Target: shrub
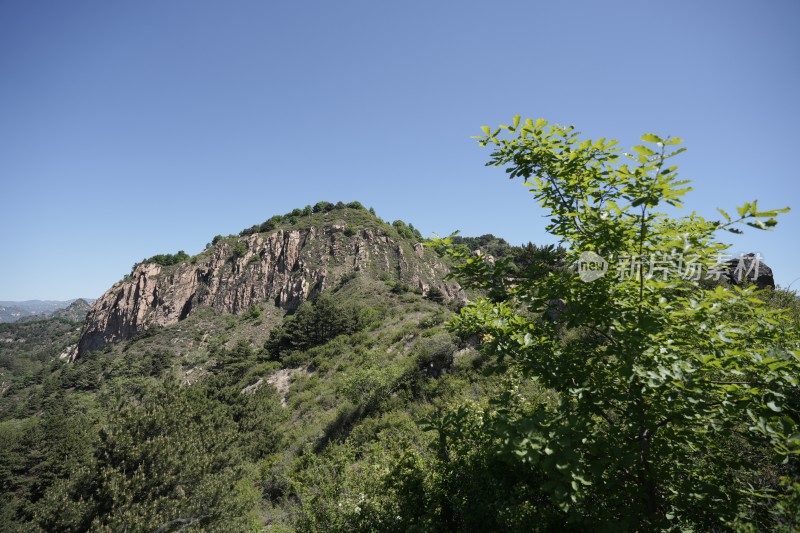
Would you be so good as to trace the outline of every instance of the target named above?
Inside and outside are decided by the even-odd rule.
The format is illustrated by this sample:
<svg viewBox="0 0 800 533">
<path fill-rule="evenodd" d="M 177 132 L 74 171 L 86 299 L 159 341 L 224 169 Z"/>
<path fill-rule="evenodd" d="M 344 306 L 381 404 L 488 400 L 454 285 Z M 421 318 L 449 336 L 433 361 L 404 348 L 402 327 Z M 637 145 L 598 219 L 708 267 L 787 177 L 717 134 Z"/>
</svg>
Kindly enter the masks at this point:
<svg viewBox="0 0 800 533">
<path fill-rule="evenodd" d="M 234 246 L 232 250 L 232 254 L 234 258 L 239 258 L 245 255 L 247 251 L 247 247 L 246 243 L 242 241 L 238 241 Z"/>
<path fill-rule="evenodd" d="M 264 233 L 269 232 L 274 230 L 277 226 L 284 218 L 279 215 L 277 215 L 272 217 L 263 223 L 259 227 L 259 232 Z"/>
<path fill-rule="evenodd" d="M 254 304 L 243 314 L 243 318 L 251 320 L 256 320 L 262 318 L 263 314 L 263 307 L 259 305 Z"/>
<path fill-rule="evenodd" d="M 332 210 L 334 206 L 332 203 L 325 201 L 321 201 L 314 205 L 312 209 L 313 213 L 328 212 Z"/>
<path fill-rule="evenodd" d="M 397 282 L 392 286 L 391 291 L 394 294 L 403 294 L 408 292 L 412 289 L 406 284 L 401 282 Z"/>
<path fill-rule="evenodd" d="M 340 288 L 359 276 L 359 273 L 356 271 L 350 271 L 341 277 L 338 283 L 338 287 Z"/>
<path fill-rule="evenodd" d="M 410 224 L 406 224 L 403 220 L 396 220 L 391 224 L 397 231 L 400 236 L 404 238 L 409 239 L 421 241 L 423 238 L 420 232 L 414 228 L 414 226 Z"/>
<path fill-rule="evenodd" d="M 434 302 L 439 303 L 444 303 L 445 299 L 445 295 L 440 288 L 433 286 L 429 288 L 426 298 Z"/>
<path fill-rule="evenodd" d="M 441 333 L 419 341 L 413 351 L 413 355 L 419 368 L 431 375 L 439 376 L 442 371 L 451 367 L 453 362 L 454 355 L 457 349 L 450 334 L 446 333 Z"/>
<path fill-rule="evenodd" d="M 151 257 L 143 261 L 145 263 L 155 263 L 164 266 L 170 266 L 189 260 L 190 256 L 182 250 L 175 254 L 159 254 Z"/>
</svg>

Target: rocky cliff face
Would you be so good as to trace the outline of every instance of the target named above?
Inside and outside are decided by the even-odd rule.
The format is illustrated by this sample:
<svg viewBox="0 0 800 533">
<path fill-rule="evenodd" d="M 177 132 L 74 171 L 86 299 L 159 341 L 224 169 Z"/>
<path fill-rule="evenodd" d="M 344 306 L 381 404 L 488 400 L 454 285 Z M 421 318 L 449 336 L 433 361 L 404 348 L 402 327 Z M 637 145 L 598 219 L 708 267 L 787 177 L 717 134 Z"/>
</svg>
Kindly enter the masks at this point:
<svg viewBox="0 0 800 533">
<path fill-rule="evenodd" d="M 94 303 L 86 319 L 81 338 L 73 357 L 130 337 L 150 327 L 172 324 L 186 318 L 196 306 L 209 306 L 222 313 L 239 313 L 261 303 L 274 304 L 288 310 L 294 309 L 314 294 L 336 285 L 342 277 L 352 272 L 389 276 L 425 293 L 434 285 L 449 299 L 464 299 L 458 284 L 441 280 L 449 269 L 432 252 L 375 228 L 356 230 L 343 224 L 333 223 L 305 229 L 281 230 L 266 234 L 259 233 L 236 239 L 225 239 L 187 262 L 167 267 L 152 263 L 138 264 L 127 279 L 117 283 Z"/>
</svg>

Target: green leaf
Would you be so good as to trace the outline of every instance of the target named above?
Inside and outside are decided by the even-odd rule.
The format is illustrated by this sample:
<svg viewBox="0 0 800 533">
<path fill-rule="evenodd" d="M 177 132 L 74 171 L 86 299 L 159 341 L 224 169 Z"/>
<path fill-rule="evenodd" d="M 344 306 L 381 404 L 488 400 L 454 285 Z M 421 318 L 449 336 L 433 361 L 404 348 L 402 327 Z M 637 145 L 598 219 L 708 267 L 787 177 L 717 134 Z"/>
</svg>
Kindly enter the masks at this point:
<svg viewBox="0 0 800 533">
<path fill-rule="evenodd" d="M 656 155 L 656 152 L 646 147 L 641 145 L 639 145 L 632 147 L 632 151 L 633 150 L 642 155 L 644 155 L 648 157 L 655 155 Z"/>
<path fill-rule="evenodd" d="M 660 137 L 656 135 L 651 133 L 648 133 L 641 136 L 640 140 L 647 142 L 659 143 L 663 143 L 664 141 Z"/>
<path fill-rule="evenodd" d="M 745 217 L 750 210 L 752 205 L 748 202 L 747 202 L 741 206 L 737 206 L 737 211 L 740 216 L 741 217 Z"/>
</svg>

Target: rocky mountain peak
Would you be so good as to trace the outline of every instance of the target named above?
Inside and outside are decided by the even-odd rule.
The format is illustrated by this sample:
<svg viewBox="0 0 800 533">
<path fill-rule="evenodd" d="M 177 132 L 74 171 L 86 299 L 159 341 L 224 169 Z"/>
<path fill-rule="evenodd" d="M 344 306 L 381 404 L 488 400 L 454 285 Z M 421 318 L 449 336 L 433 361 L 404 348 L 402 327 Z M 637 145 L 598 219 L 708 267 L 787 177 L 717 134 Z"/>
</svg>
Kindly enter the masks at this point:
<svg viewBox="0 0 800 533">
<path fill-rule="evenodd" d="M 273 304 L 287 310 L 293 310 L 306 300 L 337 284 L 345 276 L 356 273 L 395 280 L 426 293 L 435 286 L 446 299 L 463 299 L 461 288 L 453 282 L 441 281 L 449 269 L 432 251 L 424 249 L 401 224 L 388 225 L 363 209 L 344 208 L 295 216 L 286 215 L 272 231 L 258 232 L 264 225 L 243 231 L 240 236 L 218 237 L 204 252 L 179 263 L 147 261 L 135 265 L 130 275 L 116 284 L 94 303 L 87 317 L 74 357 L 130 337 L 148 328 L 172 324 L 184 319 L 198 306 L 208 306 L 221 313 L 241 313 L 256 304 Z"/>
</svg>

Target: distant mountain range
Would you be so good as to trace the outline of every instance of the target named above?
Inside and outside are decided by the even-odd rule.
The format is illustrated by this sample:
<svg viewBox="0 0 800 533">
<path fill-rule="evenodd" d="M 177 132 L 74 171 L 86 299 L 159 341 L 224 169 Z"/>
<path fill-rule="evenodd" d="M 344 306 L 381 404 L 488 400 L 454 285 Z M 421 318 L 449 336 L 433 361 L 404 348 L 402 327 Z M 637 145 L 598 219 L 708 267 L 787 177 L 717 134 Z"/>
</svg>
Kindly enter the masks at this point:
<svg viewBox="0 0 800 533">
<path fill-rule="evenodd" d="M 15 322 L 23 318 L 31 317 L 44 318 L 52 316 L 58 311 L 65 309 L 78 300 L 82 300 L 90 305 L 95 299 L 83 298 L 81 299 L 72 299 L 64 301 L 44 300 L 12 301 L 0 301 L 0 323 L 10 323 Z"/>
</svg>

